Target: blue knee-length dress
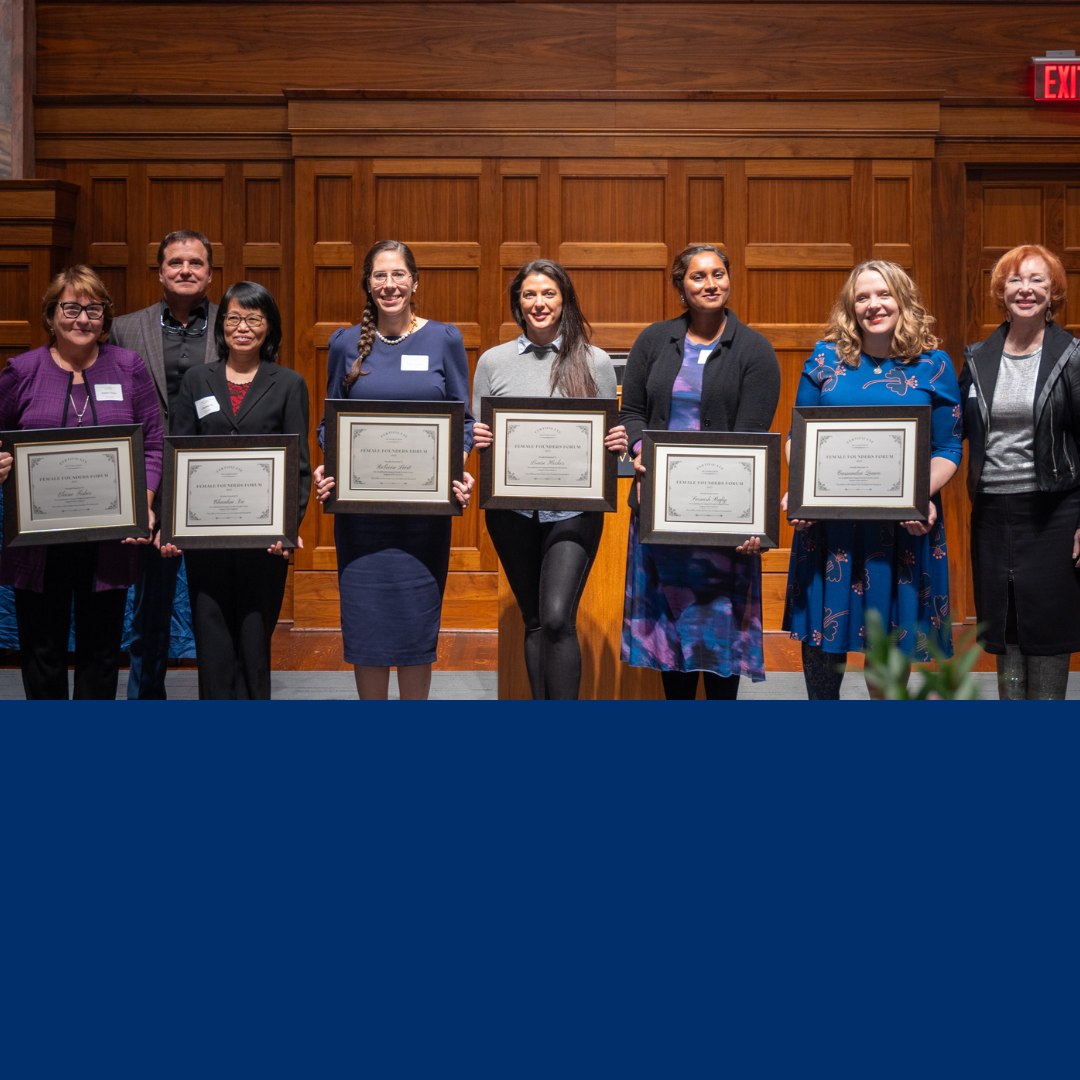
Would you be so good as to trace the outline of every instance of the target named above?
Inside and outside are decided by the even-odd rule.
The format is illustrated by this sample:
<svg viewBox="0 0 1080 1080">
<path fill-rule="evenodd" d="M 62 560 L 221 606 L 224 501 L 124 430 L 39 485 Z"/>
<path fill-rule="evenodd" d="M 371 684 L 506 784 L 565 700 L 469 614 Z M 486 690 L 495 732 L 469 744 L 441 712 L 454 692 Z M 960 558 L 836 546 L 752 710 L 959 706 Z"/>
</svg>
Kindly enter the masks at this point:
<svg viewBox="0 0 1080 1080">
<path fill-rule="evenodd" d="M 938 519 L 927 536 L 913 536 L 897 523 L 872 521 L 820 521 L 808 530 L 795 533 L 791 551 L 783 628 L 794 638 L 836 653 L 865 649 L 865 611 L 877 608 L 887 629 L 899 631 L 901 650 L 921 660 L 931 659 L 926 644 L 931 641 L 947 656 L 952 654 L 946 533 L 940 497 L 934 496 Z M 924 353 L 914 362 L 877 361 L 863 354 L 857 370 L 840 362 L 833 344 L 819 341 L 801 373 L 796 406 L 931 405 L 931 456 L 945 458 L 958 465 L 961 458 L 961 406 L 956 375 L 949 355 L 939 350 Z"/>
<path fill-rule="evenodd" d="M 334 523 L 344 655 L 346 662 L 363 666 L 407 666 L 435 662 L 451 542 L 451 517 L 418 515 L 336 514 Z M 448 400 L 465 402 L 465 452 L 471 450 L 473 419 L 469 410 L 469 367 L 460 332 L 453 325 L 430 321 L 396 345 L 389 345 L 377 338 L 363 365 L 364 372 L 344 394 L 344 379 L 358 355 L 359 325 L 335 332 L 329 343 L 327 397 L 361 400 Z M 320 423 L 319 442 L 324 445 L 324 428 Z"/>
</svg>

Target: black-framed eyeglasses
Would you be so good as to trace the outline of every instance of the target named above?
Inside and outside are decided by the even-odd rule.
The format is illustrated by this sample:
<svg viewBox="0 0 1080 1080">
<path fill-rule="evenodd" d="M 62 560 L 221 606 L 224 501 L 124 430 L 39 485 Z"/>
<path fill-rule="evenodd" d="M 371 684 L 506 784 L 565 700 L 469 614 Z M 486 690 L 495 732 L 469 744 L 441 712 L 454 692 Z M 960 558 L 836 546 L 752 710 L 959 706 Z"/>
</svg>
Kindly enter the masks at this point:
<svg viewBox="0 0 1080 1080">
<path fill-rule="evenodd" d="M 204 335 L 207 329 L 208 323 L 204 316 L 201 323 L 193 326 L 185 326 L 174 320 L 167 322 L 163 312 L 160 319 L 162 329 L 166 334 L 174 336 L 183 336 L 200 337 Z"/>
<path fill-rule="evenodd" d="M 96 321 L 103 318 L 105 310 L 105 305 L 99 302 L 84 305 L 74 302 L 65 302 L 58 304 L 58 308 L 67 319 L 76 320 L 84 311 L 90 321 Z"/>
</svg>

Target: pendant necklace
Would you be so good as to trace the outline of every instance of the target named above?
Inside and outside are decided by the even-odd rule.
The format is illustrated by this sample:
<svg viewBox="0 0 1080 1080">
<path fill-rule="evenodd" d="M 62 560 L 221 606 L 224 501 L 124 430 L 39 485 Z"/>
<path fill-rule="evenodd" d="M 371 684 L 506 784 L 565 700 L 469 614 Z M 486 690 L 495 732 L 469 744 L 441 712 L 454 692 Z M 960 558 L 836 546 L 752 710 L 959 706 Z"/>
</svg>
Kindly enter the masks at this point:
<svg viewBox="0 0 1080 1080">
<path fill-rule="evenodd" d="M 88 387 L 86 402 L 85 400 L 81 411 L 79 411 L 75 405 L 72 394 L 69 391 L 69 399 L 72 409 L 75 413 L 77 418 L 77 426 L 80 427 L 83 425 L 83 416 L 89 403 L 89 389 Z"/>
<path fill-rule="evenodd" d="M 384 343 L 390 345 L 395 345 L 401 342 L 416 330 L 418 323 L 418 319 L 414 314 L 410 325 L 406 331 L 398 337 L 394 338 L 388 338 L 376 329 L 376 336 Z"/>
</svg>

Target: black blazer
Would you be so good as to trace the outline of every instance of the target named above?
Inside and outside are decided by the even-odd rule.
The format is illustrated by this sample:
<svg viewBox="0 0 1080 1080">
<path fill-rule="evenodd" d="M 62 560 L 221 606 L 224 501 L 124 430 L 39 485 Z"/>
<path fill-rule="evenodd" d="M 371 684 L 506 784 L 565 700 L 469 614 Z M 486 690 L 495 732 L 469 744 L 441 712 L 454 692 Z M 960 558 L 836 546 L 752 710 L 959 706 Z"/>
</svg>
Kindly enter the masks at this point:
<svg viewBox="0 0 1080 1080">
<path fill-rule="evenodd" d="M 1032 414 L 1033 449 L 1036 478 L 1040 490 L 1047 492 L 1069 491 L 1080 484 L 1080 341 L 1054 322 L 1049 322 L 1045 330 Z M 969 495 L 974 502 L 985 459 L 985 447 L 991 420 L 992 403 L 1008 328 L 1006 321 L 986 341 L 968 346 L 965 352 L 965 364 L 958 379 L 963 410 L 963 437 L 969 441 L 969 457 L 967 477 Z"/>
<path fill-rule="evenodd" d="M 731 309 L 726 309 L 726 324 L 718 344 L 706 361 L 702 378 L 701 429 L 722 432 L 749 432 L 768 431 L 774 418 L 781 387 L 781 373 L 774 350 L 766 338 L 739 321 Z M 673 385 L 682 364 L 682 344 L 689 327 L 689 312 L 675 319 L 652 324 L 642 331 L 631 348 L 623 380 L 620 422 L 625 425 L 631 452 L 645 430 L 668 429 Z M 631 486 L 629 505 L 637 508 L 636 484 Z"/>
<path fill-rule="evenodd" d="M 172 419 L 170 434 L 181 436 L 194 436 L 252 434 L 299 434 L 299 520 L 303 519 L 311 489 L 311 470 L 308 444 L 309 396 L 305 381 L 298 373 L 272 362 L 261 362 L 237 414 L 234 418 L 227 381 L 225 361 L 215 362 L 189 369 L 182 380 L 176 414 Z M 208 398 L 216 400 L 218 408 L 199 418 L 195 403 Z"/>
</svg>

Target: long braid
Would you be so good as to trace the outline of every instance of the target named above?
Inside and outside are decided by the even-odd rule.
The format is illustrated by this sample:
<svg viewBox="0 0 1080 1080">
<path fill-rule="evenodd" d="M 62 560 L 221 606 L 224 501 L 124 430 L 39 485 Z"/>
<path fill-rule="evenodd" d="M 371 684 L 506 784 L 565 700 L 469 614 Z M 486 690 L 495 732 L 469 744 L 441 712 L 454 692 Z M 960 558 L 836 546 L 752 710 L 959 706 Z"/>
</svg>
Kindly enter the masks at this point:
<svg viewBox="0 0 1080 1080">
<path fill-rule="evenodd" d="M 357 381 L 358 377 L 369 373 L 362 369 L 363 360 L 370 354 L 375 339 L 377 327 L 377 318 L 374 302 L 369 298 L 365 306 L 361 321 L 361 330 L 358 342 L 358 355 L 344 381 L 344 392 L 347 397 L 353 384 Z"/>
</svg>

